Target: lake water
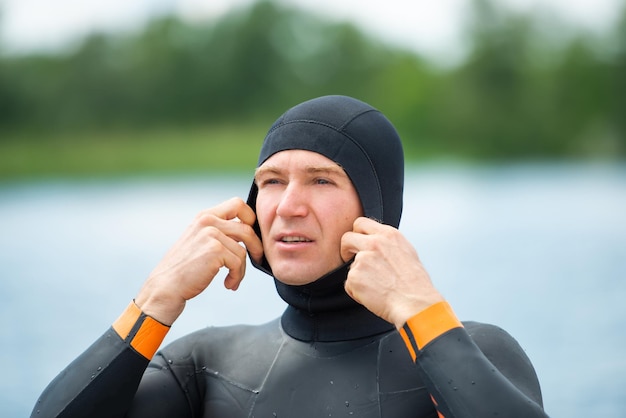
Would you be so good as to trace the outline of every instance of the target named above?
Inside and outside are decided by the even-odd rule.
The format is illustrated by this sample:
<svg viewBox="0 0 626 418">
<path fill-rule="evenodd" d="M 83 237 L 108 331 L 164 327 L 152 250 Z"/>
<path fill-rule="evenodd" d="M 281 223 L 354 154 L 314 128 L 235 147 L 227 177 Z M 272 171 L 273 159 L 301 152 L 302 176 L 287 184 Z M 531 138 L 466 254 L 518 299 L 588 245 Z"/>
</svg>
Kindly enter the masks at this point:
<svg viewBox="0 0 626 418">
<path fill-rule="evenodd" d="M 449 164 L 434 164 L 408 170 L 402 229 L 417 249 L 438 288 L 443 292 L 462 319 L 496 323 L 510 332 L 524 348 L 534 364 L 542 384 L 546 411 L 553 417 L 626 417 L 626 164 L 527 164 L 471 167 Z M 128 304 L 152 268 L 200 209 L 210 207 L 233 195 L 245 197 L 250 183 L 247 177 L 137 177 L 110 180 L 59 180 L 0 183 L 0 349 L 3 366 L 0 384 L 0 416 L 9 417 L 28 416 L 40 392 L 59 371 L 100 335 Z M 241 323 L 262 323 L 279 315 L 284 308 L 269 279 L 251 267 L 238 293 L 227 291 L 218 283 L 192 302 L 168 335 L 169 341 L 202 326 Z"/>
</svg>

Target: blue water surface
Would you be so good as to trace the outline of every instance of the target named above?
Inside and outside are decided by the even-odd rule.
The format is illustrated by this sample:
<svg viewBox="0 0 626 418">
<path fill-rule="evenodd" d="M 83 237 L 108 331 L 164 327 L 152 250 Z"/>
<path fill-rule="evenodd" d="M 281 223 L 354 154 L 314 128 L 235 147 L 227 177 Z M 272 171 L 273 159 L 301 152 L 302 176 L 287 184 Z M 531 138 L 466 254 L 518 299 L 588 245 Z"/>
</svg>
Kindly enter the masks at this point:
<svg viewBox="0 0 626 418">
<path fill-rule="evenodd" d="M 434 164 L 408 169 L 405 191 L 405 207 L 401 228 L 417 249 L 434 282 L 462 319 L 495 323 L 510 332 L 521 344 L 534 364 L 541 382 L 546 410 L 553 417 L 626 417 L 626 204 L 626 164 L 529 164 L 476 166 Z M 0 346 L 4 364 L 0 382 L 0 416 L 7 417 L 28 416 L 42 390 L 54 376 L 107 329 L 134 296 L 148 274 L 198 211 L 233 196 L 246 197 L 251 178 L 246 176 L 180 177 L 166 177 L 0 182 Z M 237 293 L 222 288 L 222 274 L 205 293 L 192 300 L 167 337 L 168 342 L 202 326 L 241 323 L 262 323 L 279 316 L 285 306 L 275 293 L 271 279 L 249 266 L 246 279 Z"/>
</svg>

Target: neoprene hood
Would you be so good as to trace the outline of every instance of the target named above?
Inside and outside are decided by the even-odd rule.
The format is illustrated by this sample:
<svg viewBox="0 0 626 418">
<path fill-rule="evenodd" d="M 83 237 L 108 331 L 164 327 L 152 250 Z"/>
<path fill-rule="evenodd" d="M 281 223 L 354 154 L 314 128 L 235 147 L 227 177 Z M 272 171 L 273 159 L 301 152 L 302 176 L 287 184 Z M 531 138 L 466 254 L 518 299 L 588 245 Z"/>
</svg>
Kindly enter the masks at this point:
<svg viewBox="0 0 626 418">
<path fill-rule="evenodd" d="M 357 190 L 365 216 L 395 227 L 399 226 L 402 209 L 402 200 L 404 176 L 404 158 L 401 142 L 396 130 L 388 119 L 380 112 L 371 106 L 356 99 L 344 96 L 325 96 L 304 102 L 290 109 L 277 119 L 268 132 L 260 151 L 257 167 L 274 154 L 280 151 L 295 149 L 313 151 L 321 154 L 342 166 Z M 257 189 L 253 183 L 248 202 L 255 209 Z"/>
<path fill-rule="evenodd" d="M 399 226 L 402 210 L 404 175 L 404 157 L 400 138 L 395 128 L 381 112 L 364 102 L 345 96 L 324 96 L 304 102 L 288 110 L 276 120 L 268 132 L 261 148 L 257 168 L 273 155 L 281 151 L 298 149 L 316 152 L 336 162 L 344 169 L 357 191 L 365 216 L 395 227 Z M 375 316 L 348 296 L 343 287 L 349 268 L 349 262 L 312 283 L 301 286 L 291 286 L 275 280 L 278 294 L 290 305 L 282 317 L 282 324 L 285 331 L 295 338 L 302 340 L 334 341 L 387 331 L 391 328 L 390 324 Z M 256 211 L 257 186 L 252 183 L 247 203 Z M 271 275 L 271 268 L 264 259 L 261 263 L 252 262 L 255 267 Z M 335 315 L 339 312 L 346 321 L 338 322 Z M 255 227 L 257 234 L 261 236 L 257 223 Z"/>
</svg>

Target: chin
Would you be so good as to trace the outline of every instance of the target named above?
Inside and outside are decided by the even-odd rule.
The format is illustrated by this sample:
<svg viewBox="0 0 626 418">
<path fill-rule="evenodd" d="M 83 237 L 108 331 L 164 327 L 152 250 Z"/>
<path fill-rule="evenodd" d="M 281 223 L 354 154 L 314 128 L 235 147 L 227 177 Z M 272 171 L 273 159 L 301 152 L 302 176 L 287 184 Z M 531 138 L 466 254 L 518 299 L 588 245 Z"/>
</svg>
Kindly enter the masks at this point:
<svg viewBox="0 0 626 418">
<path fill-rule="evenodd" d="M 314 277 L 304 277 L 301 275 L 294 276 L 292 275 L 287 275 L 274 272 L 274 277 L 279 281 L 284 284 L 288 285 L 297 286 L 305 285 L 313 282 L 317 280 L 317 279 L 323 275 L 318 275 Z"/>
<path fill-rule="evenodd" d="M 320 268 L 319 263 L 304 262 L 303 260 L 287 259 L 277 259 L 272 262 L 272 260 L 268 259 L 268 263 L 272 270 L 272 274 L 278 281 L 287 285 L 296 286 L 301 286 L 307 284 L 312 283 L 324 275 L 326 269 Z"/>
<path fill-rule="evenodd" d="M 285 268 L 280 266 L 272 267 L 272 271 L 275 278 L 279 281 L 287 285 L 292 285 L 296 286 L 309 284 L 315 281 L 327 273 L 313 270 L 312 271 L 308 271 L 299 264 L 297 267 L 293 268 Z"/>
<path fill-rule="evenodd" d="M 269 263 L 272 269 L 272 275 L 280 282 L 292 286 L 302 286 L 314 282 L 330 273 L 343 265 L 343 262 L 336 265 L 328 265 L 324 266 L 314 263 L 311 266 L 301 262 L 294 263 L 287 262 L 283 263 Z"/>
</svg>

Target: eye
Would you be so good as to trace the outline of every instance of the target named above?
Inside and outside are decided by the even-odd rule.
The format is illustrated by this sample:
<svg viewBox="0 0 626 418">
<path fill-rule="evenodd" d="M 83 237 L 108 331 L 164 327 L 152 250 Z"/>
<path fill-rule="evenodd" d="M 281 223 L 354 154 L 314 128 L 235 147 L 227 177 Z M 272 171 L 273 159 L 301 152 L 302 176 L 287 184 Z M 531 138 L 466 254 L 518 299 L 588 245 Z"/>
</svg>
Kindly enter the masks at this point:
<svg viewBox="0 0 626 418">
<path fill-rule="evenodd" d="M 326 178 L 316 178 L 314 181 L 315 184 L 324 185 L 333 184 L 333 182 Z"/>
<path fill-rule="evenodd" d="M 281 183 L 279 179 L 275 178 L 265 178 L 267 179 L 262 179 L 259 183 L 261 184 L 257 185 L 260 187 L 265 186 L 279 184 Z"/>
</svg>

